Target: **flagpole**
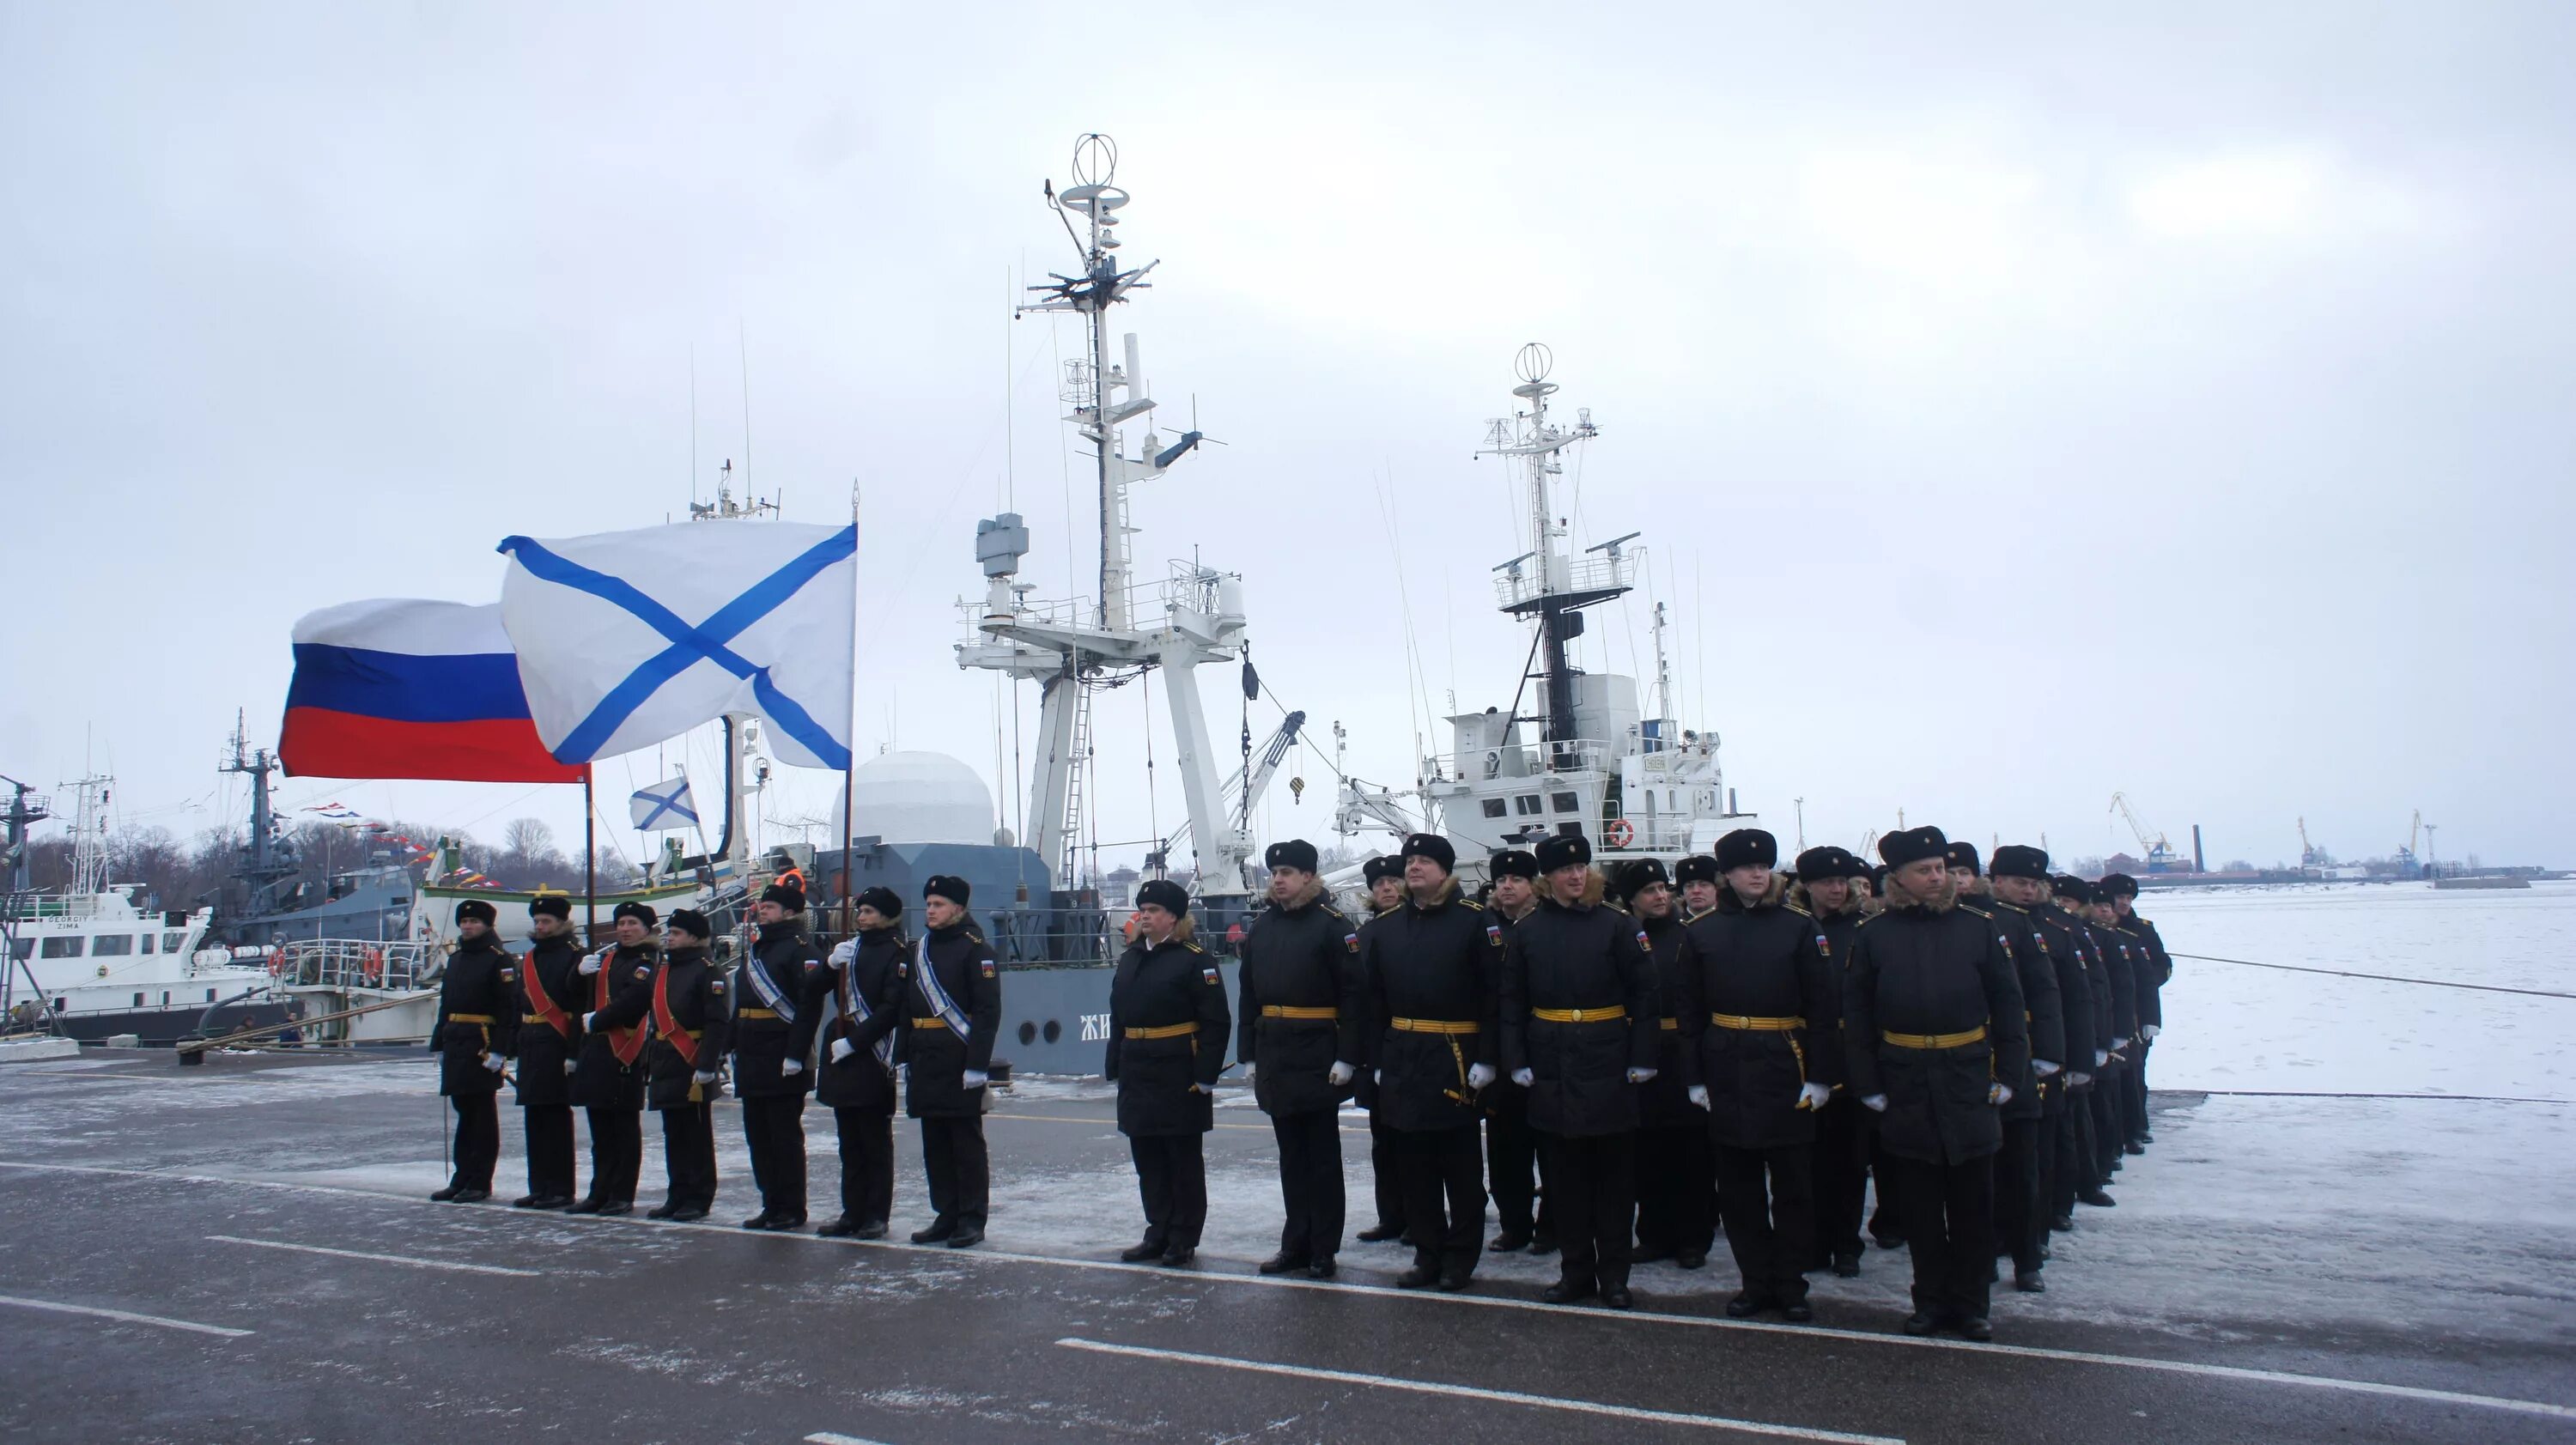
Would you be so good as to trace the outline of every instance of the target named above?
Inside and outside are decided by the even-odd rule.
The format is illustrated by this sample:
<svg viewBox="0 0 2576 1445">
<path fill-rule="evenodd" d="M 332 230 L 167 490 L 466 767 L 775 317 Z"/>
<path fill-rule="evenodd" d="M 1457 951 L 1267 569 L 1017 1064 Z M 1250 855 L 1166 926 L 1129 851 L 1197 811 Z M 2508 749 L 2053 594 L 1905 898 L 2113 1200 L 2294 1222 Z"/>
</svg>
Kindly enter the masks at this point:
<svg viewBox="0 0 2576 1445">
<path fill-rule="evenodd" d="M 851 613 L 853 621 L 853 668 L 850 746 L 845 754 L 843 813 L 839 839 L 841 858 L 838 885 L 842 933 L 846 936 L 855 934 L 855 914 L 851 892 L 853 815 L 855 764 L 855 691 L 858 602 L 858 568 L 855 542 L 860 503 L 858 482 L 854 479 L 851 494 L 851 519 L 854 536 L 851 596 Z"/>
<path fill-rule="evenodd" d="M 586 947 L 597 947 L 595 908 L 595 810 L 593 792 L 593 775 L 596 764 L 585 764 L 583 772 L 585 823 L 585 906 L 584 942 Z"/>
</svg>

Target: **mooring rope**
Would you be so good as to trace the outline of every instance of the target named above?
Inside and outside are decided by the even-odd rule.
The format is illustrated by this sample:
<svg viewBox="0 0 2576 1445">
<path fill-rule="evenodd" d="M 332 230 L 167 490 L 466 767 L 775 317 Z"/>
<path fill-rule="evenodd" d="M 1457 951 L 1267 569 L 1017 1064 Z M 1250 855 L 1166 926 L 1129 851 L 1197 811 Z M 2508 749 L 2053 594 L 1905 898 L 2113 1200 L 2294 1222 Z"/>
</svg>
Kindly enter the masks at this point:
<svg viewBox="0 0 2576 1445">
<path fill-rule="evenodd" d="M 2172 957 L 2286 971 L 2457 989 L 2576 1000 L 2576 993 L 2387 975 L 2354 971 L 2273 963 L 2172 952 Z"/>
</svg>

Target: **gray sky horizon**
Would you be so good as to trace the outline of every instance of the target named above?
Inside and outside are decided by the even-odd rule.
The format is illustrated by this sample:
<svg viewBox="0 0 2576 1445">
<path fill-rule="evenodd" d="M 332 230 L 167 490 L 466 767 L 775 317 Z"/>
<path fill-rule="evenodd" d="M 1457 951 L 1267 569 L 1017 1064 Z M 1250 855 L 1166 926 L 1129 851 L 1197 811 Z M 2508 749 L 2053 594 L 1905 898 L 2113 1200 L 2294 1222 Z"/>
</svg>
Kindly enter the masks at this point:
<svg viewBox="0 0 2576 1445">
<path fill-rule="evenodd" d="M 1073 323 L 1008 317 L 1019 284 L 1072 255 L 1039 193 L 1085 130 L 1118 140 L 1130 260 L 1164 263 L 1116 325 L 1140 334 L 1163 425 L 1223 438 L 1134 493 L 1140 578 L 1191 552 L 1246 577 L 1256 662 L 1317 740 L 1274 787 L 1258 833 L 1329 839 L 1331 723 L 1350 728 L 1353 772 L 1404 786 L 1422 714 L 1509 703 L 1528 633 L 1494 611 L 1487 569 L 1522 549 L 1515 487 L 1477 448 L 1525 340 L 1552 346 L 1563 408 L 1590 407 L 1603 433 L 1567 472 L 1578 547 L 1642 529 L 1686 723 L 1721 733 L 1730 784 L 1779 836 L 1852 845 L 1904 815 L 1978 842 L 2048 840 L 2062 858 L 2137 848 L 2106 804 L 2117 788 L 2182 850 L 2201 823 L 2210 861 L 2296 862 L 2295 820 L 2340 857 L 2387 855 L 2421 808 L 2445 858 L 2568 865 L 2576 590 L 2565 577 L 2576 441 L 2576 114 L 2563 81 L 2576 15 L 2564 6 L 2179 5 L 2128 16 L 1996 6 L 1806 14 L 1752 6 L 1484 7 L 1472 26 L 1383 7 L 1120 11 L 1113 44 L 1076 62 L 1066 11 L 1010 4 L 937 15 L 818 7 L 514 9 L 430 0 L 387 8 L 1 7 L 0 434 L 9 440 L 16 593 L 0 770 L 52 789 L 94 756 L 118 774 L 120 821 L 187 834 L 240 816 L 212 769 L 237 709 L 273 745 L 296 616 L 362 596 L 498 599 L 502 535 L 564 536 L 662 522 L 732 458 L 796 520 L 829 521 L 863 492 L 860 757 L 888 743 L 949 751 L 995 782 L 995 685 L 953 665 L 976 519 L 1011 505 L 1030 519 L 1037 596 L 1090 592 L 1097 523 L 1054 383 Z M 578 836 L 574 790 L 291 779 L 279 799 L 498 833 L 520 814 Z M 1170 831 L 1182 812 L 1168 726 L 1155 722 L 1150 797 L 1134 688 L 1100 703 L 1102 838 Z M 1645 592 L 1593 616 L 1585 667 L 1652 677 Z M 1202 680 L 1218 753 L 1236 752 L 1232 678 Z M 774 813 L 827 810 L 837 776 L 785 780 Z M 653 770 L 651 753 L 600 770 L 604 815 Z"/>
</svg>

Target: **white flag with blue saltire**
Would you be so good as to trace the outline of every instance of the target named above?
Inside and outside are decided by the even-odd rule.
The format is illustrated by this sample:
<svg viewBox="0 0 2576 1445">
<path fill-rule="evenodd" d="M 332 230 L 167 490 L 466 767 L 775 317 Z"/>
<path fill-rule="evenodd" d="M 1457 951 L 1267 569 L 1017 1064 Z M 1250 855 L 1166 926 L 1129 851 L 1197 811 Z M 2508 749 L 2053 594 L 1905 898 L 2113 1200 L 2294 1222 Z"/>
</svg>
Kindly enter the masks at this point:
<svg viewBox="0 0 2576 1445">
<path fill-rule="evenodd" d="M 661 831 L 687 829 L 698 825 L 699 821 L 685 773 L 638 790 L 630 798 L 632 825 L 637 831 Z"/>
<path fill-rule="evenodd" d="M 498 546 L 512 560 L 503 586 L 502 613 L 540 739 L 559 762 L 581 763 L 657 744 L 728 713 L 751 713 L 767 721 L 772 749 L 787 764 L 840 770 L 849 766 L 853 688 L 855 528 L 727 520 L 689 523 L 558 540 L 511 536 Z"/>
</svg>

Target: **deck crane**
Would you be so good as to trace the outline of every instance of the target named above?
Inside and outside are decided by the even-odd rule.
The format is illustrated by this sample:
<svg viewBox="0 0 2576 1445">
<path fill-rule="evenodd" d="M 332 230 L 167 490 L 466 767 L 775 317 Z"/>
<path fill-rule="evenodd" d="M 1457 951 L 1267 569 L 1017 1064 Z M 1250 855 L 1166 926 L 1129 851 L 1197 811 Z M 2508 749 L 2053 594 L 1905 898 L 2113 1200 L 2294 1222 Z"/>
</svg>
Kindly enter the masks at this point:
<svg viewBox="0 0 2576 1445">
<path fill-rule="evenodd" d="M 2417 854 L 2416 845 L 2423 832 L 2420 809 L 2414 811 L 2410 824 L 2410 830 L 2406 843 L 2398 850 L 2397 859 L 2402 876 L 2414 876 L 2417 870 Z"/>
<path fill-rule="evenodd" d="M 1223 798 L 1236 828 L 1248 830 L 1251 812 L 1261 799 L 1287 752 L 1298 740 L 1307 715 L 1302 710 L 1290 712 L 1259 753 L 1247 758 L 1247 766 L 1223 782 Z M 1170 853 L 1192 833 L 1191 823 L 1186 819 L 1148 855 L 1151 869 L 1167 868 Z"/>
<path fill-rule="evenodd" d="M 2158 873 L 2175 871 L 2175 855 L 2162 832 L 2151 833 L 2139 819 L 2121 791 L 2115 791 L 2110 800 L 2110 810 L 2123 818 L 2145 851 L 2148 871 Z"/>
<path fill-rule="evenodd" d="M 2327 861 L 2320 851 L 2312 845 L 2304 829 L 2304 820 L 2303 816 L 2298 819 L 2298 831 L 2302 846 L 2301 859 L 2301 868 L 2317 868 L 2326 866 Z"/>
</svg>

